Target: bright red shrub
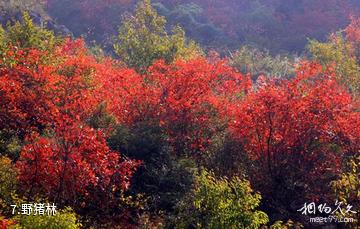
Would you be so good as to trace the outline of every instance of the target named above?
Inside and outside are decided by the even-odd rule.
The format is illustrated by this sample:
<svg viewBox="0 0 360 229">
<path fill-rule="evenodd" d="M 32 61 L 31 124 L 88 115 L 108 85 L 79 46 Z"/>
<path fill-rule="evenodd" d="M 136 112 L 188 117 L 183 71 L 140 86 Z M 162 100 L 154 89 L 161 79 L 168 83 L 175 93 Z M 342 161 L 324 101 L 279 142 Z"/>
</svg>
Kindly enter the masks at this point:
<svg viewBox="0 0 360 229">
<path fill-rule="evenodd" d="M 212 63 L 204 59 L 199 59 L 186 62 L 179 61 L 171 65 L 167 65 L 161 61 L 156 63 L 149 68 L 149 72 L 146 79 L 151 90 L 150 92 L 156 107 L 153 111 L 159 120 L 159 124 L 166 132 L 170 137 L 170 141 L 175 145 L 177 153 L 187 149 L 198 151 L 202 151 L 208 144 L 212 135 L 216 132 L 219 124 L 219 120 L 220 106 L 229 101 L 232 97 L 241 96 L 248 87 L 246 78 L 227 65 L 226 62 L 219 60 Z"/>
<path fill-rule="evenodd" d="M 71 118 L 84 120 L 90 116 L 92 111 L 96 108 L 96 97 L 92 96 L 91 88 L 95 86 L 91 80 L 93 68 L 94 58 L 85 54 L 85 50 L 82 41 L 66 41 L 64 45 L 57 48 L 51 55 L 52 61 L 47 61 L 47 57 L 50 53 L 33 50 L 15 50 L 9 53 L 9 59 L 14 59 L 14 66 L 9 66 L 5 63 L 1 63 L 3 67 L 0 70 L 0 93 L 2 97 L 0 104 L 0 118 L 1 122 L 0 127 L 3 129 L 11 129 L 15 130 L 24 137 L 26 133 L 30 133 L 33 131 L 41 131 L 50 126 L 56 121 L 56 117 L 60 115 L 66 115 Z"/>
<path fill-rule="evenodd" d="M 253 175 L 255 182 L 260 188 L 263 194 L 271 195 L 278 185 L 285 185 L 284 180 L 291 180 L 292 185 L 299 185 L 299 190 L 305 189 L 306 196 L 314 198 L 325 197 L 327 183 L 340 167 L 343 155 L 355 153 L 359 150 L 360 137 L 359 133 L 360 115 L 356 111 L 350 95 L 337 84 L 332 74 L 323 72 L 321 66 L 310 63 L 306 63 L 298 70 L 297 77 L 289 81 L 279 83 L 269 82 L 248 95 L 244 101 L 233 106 L 228 113 L 234 115 L 230 125 L 230 129 L 234 135 L 244 146 L 245 151 L 258 163 Z M 291 185 L 287 184 L 289 190 Z"/>
<path fill-rule="evenodd" d="M 186 62 L 180 61 L 169 65 L 162 61 L 157 62 L 149 68 L 146 75 L 141 76 L 132 70 L 111 68 L 102 69 L 102 73 L 97 80 L 101 85 L 99 91 L 106 100 L 108 109 L 115 115 L 119 123 L 130 125 L 143 121 L 150 120 L 160 126 L 169 137 L 169 141 L 177 147 L 178 152 L 188 149 L 197 151 L 204 149 L 210 138 L 217 128 L 214 124 L 217 122 L 223 106 L 231 100 L 243 96 L 245 91 L 251 86 L 251 82 L 246 78 L 227 65 L 226 61 L 218 60 L 211 62 L 204 59 L 199 59 Z M 102 66 L 110 66 L 110 62 Z"/>
<path fill-rule="evenodd" d="M 134 123 L 139 117 L 148 116 L 143 112 L 147 111 L 141 107 L 154 103 L 151 101 L 152 97 L 148 87 L 146 87 L 143 77 L 138 74 L 133 70 L 119 66 L 117 63 L 110 59 L 106 59 L 102 63 L 97 65 L 98 73 L 94 76 L 96 81 L 98 84 L 95 95 L 103 99 L 109 112 L 114 115 L 119 123 L 128 124 Z"/>
<path fill-rule="evenodd" d="M 9 227 L 14 225 L 16 224 L 13 220 L 5 219 L 4 218 L 0 216 L 0 229 L 5 229 L 9 228 Z"/>
<path fill-rule="evenodd" d="M 19 170 L 19 179 L 23 190 L 32 197 L 36 194 L 41 194 L 60 203 L 71 203 L 81 196 L 90 197 L 96 193 L 88 191 L 109 189 L 114 192 L 128 189 L 131 176 L 139 162 L 122 159 L 120 153 L 111 151 L 106 142 L 106 130 L 95 130 L 88 126 L 88 122 L 95 113 L 98 106 L 106 100 L 117 103 L 111 106 L 120 109 L 126 107 L 127 103 L 121 103 L 127 95 L 124 91 L 132 86 L 132 82 L 127 84 L 126 77 L 132 71 L 112 68 L 111 63 L 106 62 L 102 63 L 97 62 L 94 57 L 88 54 L 83 42 L 67 40 L 51 53 L 51 60 L 47 59 L 49 53 L 32 50 L 17 50 L 10 54 L 12 59 L 16 60 L 12 66 L 4 64 L 0 72 L 0 92 L 2 99 L 0 103 L 0 129 L 14 130 L 26 143 L 21 152 L 20 159 L 17 163 Z M 112 101 L 107 95 L 107 85 L 102 84 L 111 75 L 116 78 L 117 93 Z M 119 112 L 119 117 L 124 114 Z"/>
<path fill-rule="evenodd" d="M 0 129 L 6 129 L 10 128 L 15 130 L 24 135 L 25 132 L 31 131 L 32 128 L 40 128 L 50 121 L 49 113 L 53 108 L 49 100 L 48 91 L 41 86 L 48 83 L 48 79 L 39 71 L 47 73 L 48 69 L 42 69 L 38 71 L 33 71 L 26 65 L 19 65 L 13 68 L 2 67 L 0 70 L 0 93 L 1 97 L 0 106 Z M 38 54 L 36 51 L 32 51 L 29 56 L 35 63 Z"/>
<path fill-rule="evenodd" d="M 62 203 L 64 201 L 71 202 L 82 196 L 92 197 L 92 193 L 89 192 L 89 188 L 98 187 L 106 187 L 111 184 L 114 190 L 126 190 L 129 186 L 130 178 L 136 167 L 138 162 L 120 159 L 120 154 L 116 152 L 111 151 L 108 147 L 103 133 L 77 123 L 69 124 L 66 119 L 63 124 L 55 128 L 55 135 L 49 138 L 43 137 L 36 137 L 27 145 L 23 149 L 21 153 L 21 157 L 17 164 L 20 174 L 19 179 L 29 196 L 32 196 L 36 193 L 44 194 L 48 197 Z"/>
</svg>

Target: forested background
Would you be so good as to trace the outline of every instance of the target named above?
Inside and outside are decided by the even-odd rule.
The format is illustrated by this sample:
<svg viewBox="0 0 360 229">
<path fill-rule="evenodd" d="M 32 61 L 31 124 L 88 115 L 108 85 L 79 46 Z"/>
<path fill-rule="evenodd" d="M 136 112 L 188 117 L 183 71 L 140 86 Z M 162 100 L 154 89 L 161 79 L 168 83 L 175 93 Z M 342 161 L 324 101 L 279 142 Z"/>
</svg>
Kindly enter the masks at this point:
<svg viewBox="0 0 360 229">
<path fill-rule="evenodd" d="M 0 228 L 275 228 L 358 228 L 360 196 L 359 167 L 360 149 L 360 1 L 356 0 L 140 0 L 1 0 L 0 5 L 0 144 Z M 56 203 L 58 213 L 54 216 L 14 214 L 11 205 L 45 203 Z M 352 222 L 310 223 L 310 217 L 328 217 L 324 204 L 335 210 L 337 202 L 342 202 L 343 211 L 331 216 L 353 218 Z M 312 214 L 303 214 L 298 210 L 311 201 L 321 206 Z"/>
</svg>

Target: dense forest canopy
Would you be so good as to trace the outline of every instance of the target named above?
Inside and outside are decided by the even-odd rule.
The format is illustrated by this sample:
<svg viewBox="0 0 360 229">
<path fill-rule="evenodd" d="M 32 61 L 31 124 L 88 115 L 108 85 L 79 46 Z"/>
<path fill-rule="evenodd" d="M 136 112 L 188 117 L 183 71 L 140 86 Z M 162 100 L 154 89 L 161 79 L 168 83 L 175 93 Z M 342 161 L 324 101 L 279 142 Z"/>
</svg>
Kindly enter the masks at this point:
<svg viewBox="0 0 360 229">
<path fill-rule="evenodd" d="M 215 48 L 219 51 L 236 49 L 245 44 L 268 49 L 273 53 L 292 52 L 302 53 L 309 37 L 324 40 L 329 34 L 338 30 L 349 24 L 350 15 L 358 16 L 360 8 L 360 3 L 355 0 L 245 0 L 227 0 L 221 1 L 199 0 L 154 0 L 152 4 L 159 14 L 166 17 L 169 24 L 168 28 L 169 32 L 173 26 L 178 25 L 183 27 L 188 37 L 208 48 Z M 72 32 L 76 37 L 83 36 L 90 42 L 95 41 L 104 47 L 111 46 L 112 38 L 117 32 L 119 25 L 124 18 L 124 14 L 130 13 L 139 1 L 133 0 L 84 0 L 80 1 L 64 0 L 25 1 L 18 0 L 16 1 L 2 1 L 1 8 L 10 13 L 15 9 L 22 10 L 30 8 L 47 19 L 51 18 L 59 24 L 64 26 Z"/>
<path fill-rule="evenodd" d="M 222 1 L 200 0 L 43 0 L 0 1 L 0 173 L 0 228 L 204 228 L 217 229 L 258 228 L 358 228 L 360 205 L 360 2 L 356 0 L 230 0 Z M 57 206 L 56 215 L 41 214 L 40 210 L 51 203 Z M 318 219 L 334 219 L 328 223 Z"/>
<path fill-rule="evenodd" d="M 307 38 L 314 38 L 323 40 L 332 32 L 336 31 L 349 23 L 349 15 L 357 15 L 360 8 L 360 2 L 352 0 L 253 0 L 227 0 L 221 1 L 199 0 L 156 0 L 152 3 L 161 15 L 165 16 L 171 26 L 180 25 L 184 28 L 189 37 L 205 46 L 213 48 L 224 48 L 233 49 L 245 44 L 250 44 L 269 49 L 274 53 L 287 52 L 302 52 L 307 42 Z M 111 0 L 107 1 L 97 0 L 70 1 L 65 0 L 48 0 L 47 7 L 49 14 L 60 23 L 66 26 L 78 36 L 84 34 L 91 40 L 95 40 L 101 44 L 106 44 L 111 35 L 115 34 L 121 19 L 121 15 L 132 10 L 138 1 L 132 0 Z"/>
</svg>

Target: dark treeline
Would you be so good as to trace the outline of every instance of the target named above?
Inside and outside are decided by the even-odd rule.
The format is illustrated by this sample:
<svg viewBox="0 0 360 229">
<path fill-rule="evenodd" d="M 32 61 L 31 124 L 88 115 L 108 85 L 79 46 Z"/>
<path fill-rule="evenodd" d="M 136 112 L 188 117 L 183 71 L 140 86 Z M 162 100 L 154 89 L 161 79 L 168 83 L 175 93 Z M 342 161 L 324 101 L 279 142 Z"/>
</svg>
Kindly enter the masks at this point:
<svg viewBox="0 0 360 229">
<path fill-rule="evenodd" d="M 160 15 L 165 16 L 170 26 L 179 24 L 183 27 L 189 37 L 199 43 L 204 47 L 215 48 L 219 51 L 236 49 L 245 44 L 268 49 L 273 53 L 292 52 L 302 53 L 309 37 L 324 40 L 330 34 L 349 24 L 350 15 L 356 16 L 360 8 L 360 3 L 355 0 L 250 0 L 228 0 L 220 1 L 198 0 L 156 0 L 152 3 Z M 119 25 L 125 13 L 130 12 L 134 9 L 138 0 L 84 0 L 80 1 L 64 0 L 48 0 L 38 3 L 42 1 L 28 1 L 28 5 L 32 6 L 36 12 L 45 13 L 59 24 L 67 27 L 76 37 L 83 36 L 90 42 L 95 41 L 104 47 L 111 46 L 112 36 L 116 34 Z M 43 6 L 34 6 L 38 4 Z"/>
</svg>

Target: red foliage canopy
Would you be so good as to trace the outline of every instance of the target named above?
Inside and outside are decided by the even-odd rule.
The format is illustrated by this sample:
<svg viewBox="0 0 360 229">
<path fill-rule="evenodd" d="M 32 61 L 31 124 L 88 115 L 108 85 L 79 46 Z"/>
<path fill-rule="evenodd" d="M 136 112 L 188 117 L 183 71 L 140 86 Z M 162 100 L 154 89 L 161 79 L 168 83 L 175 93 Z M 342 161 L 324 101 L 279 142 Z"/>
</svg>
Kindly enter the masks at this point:
<svg viewBox="0 0 360 229">
<path fill-rule="evenodd" d="M 28 143 L 23 148 L 17 165 L 19 169 L 19 178 L 24 190 L 28 190 L 31 197 L 34 193 L 40 193 L 52 198 L 56 198 L 60 201 L 74 200 L 74 196 L 79 194 L 89 196 L 88 188 L 112 186 L 111 190 L 123 190 L 127 188 L 132 174 L 139 163 L 135 161 L 121 159 L 120 153 L 111 151 L 107 146 L 103 130 L 94 130 L 88 124 L 89 119 L 93 116 L 99 104 L 106 100 L 105 93 L 100 90 L 104 89 L 97 79 L 108 76 L 100 71 L 112 66 L 104 66 L 87 53 L 82 41 L 74 41 L 67 40 L 64 44 L 56 48 L 51 55 L 52 61 L 47 60 L 49 53 L 32 50 L 18 50 L 9 54 L 14 60 L 12 67 L 4 63 L 0 71 L 0 92 L 2 99 L 0 103 L 0 128 L 14 131 Z"/>
<path fill-rule="evenodd" d="M 103 133 L 85 126 L 80 126 L 76 125 L 70 126 L 65 121 L 63 125 L 56 128 L 56 133 L 52 138 L 42 137 L 34 137 L 29 144 L 24 147 L 21 153 L 21 157 L 17 164 L 20 174 L 20 181 L 29 193 L 29 196 L 33 196 L 34 192 L 44 194 L 49 198 L 59 201 L 75 201 L 78 196 L 90 196 L 94 193 L 89 192 L 89 188 L 100 187 L 105 188 L 110 185 L 112 190 L 126 190 L 129 186 L 130 178 L 138 164 L 136 161 L 121 160 L 119 153 L 111 151 L 108 147 Z"/>
<path fill-rule="evenodd" d="M 143 76 L 143 84 L 133 83 L 140 81 L 134 72 L 130 72 L 127 79 L 131 87 L 127 88 L 127 93 L 122 93 L 118 86 L 117 76 L 110 82 L 106 83 L 109 95 L 115 95 L 114 102 L 119 100 L 128 102 L 127 109 L 121 109 L 114 107 L 116 116 L 120 119 L 124 117 L 128 117 L 128 124 L 149 120 L 160 126 L 169 137 L 169 142 L 171 142 L 175 148 L 176 152 L 181 153 L 187 150 L 196 152 L 202 151 L 209 142 L 211 135 L 215 133 L 218 124 L 216 118 L 220 112 L 219 108 L 223 101 L 227 101 L 232 97 L 243 95 L 247 88 L 251 85 L 248 79 L 229 67 L 225 61 L 218 60 L 211 62 L 201 58 L 186 62 L 180 61 L 169 65 L 162 61 L 156 63 L 148 69 L 148 74 Z M 119 97 L 118 93 L 125 95 L 125 97 Z M 121 102 L 116 102 L 113 104 L 121 104 Z"/>
<path fill-rule="evenodd" d="M 321 66 L 311 63 L 306 63 L 298 70 L 296 78 L 289 81 L 279 83 L 269 82 L 261 86 L 256 90 L 249 94 L 243 102 L 233 105 L 229 111 L 233 116 L 229 127 L 235 137 L 241 141 L 247 153 L 260 164 L 254 177 L 260 182 L 256 184 L 266 184 L 264 176 L 270 176 L 270 180 L 282 179 L 286 177 L 294 182 L 307 184 L 308 195 L 320 196 L 323 185 L 318 185 L 319 179 L 329 179 L 326 175 L 336 172 L 340 168 L 342 155 L 355 153 L 359 150 L 360 136 L 360 114 L 356 112 L 350 95 L 336 83 L 332 74 L 323 72 Z M 263 187 L 264 194 L 271 190 Z"/>
</svg>

